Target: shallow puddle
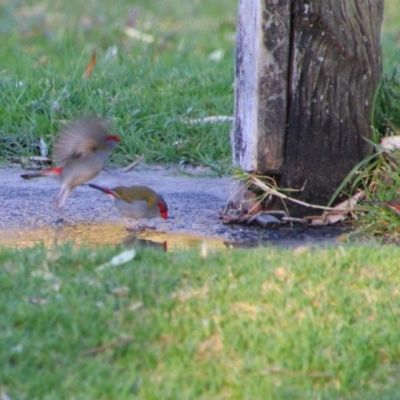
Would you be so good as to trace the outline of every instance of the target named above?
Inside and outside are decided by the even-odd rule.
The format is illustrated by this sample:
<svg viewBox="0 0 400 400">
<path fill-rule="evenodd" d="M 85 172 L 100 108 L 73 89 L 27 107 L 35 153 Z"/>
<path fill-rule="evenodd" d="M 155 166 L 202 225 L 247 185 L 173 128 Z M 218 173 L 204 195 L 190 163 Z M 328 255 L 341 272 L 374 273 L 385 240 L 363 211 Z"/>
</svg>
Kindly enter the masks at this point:
<svg viewBox="0 0 400 400">
<path fill-rule="evenodd" d="M 34 230 L 6 230 L 0 231 L 0 246 L 23 248 L 32 246 L 41 242 L 48 247 L 65 243 L 72 242 L 78 245 L 84 244 L 95 247 L 105 245 L 115 245 L 123 243 L 128 244 L 134 244 L 138 246 L 147 246 L 158 247 L 166 250 L 181 249 L 186 249 L 199 247 L 205 243 L 209 247 L 217 249 L 225 249 L 227 246 L 223 239 L 205 237 L 187 234 L 171 234 L 150 230 L 136 233 L 128 232 L 124 225 L 112 224 L 79 224 L 73 225 L 61 224 L 58 226 L 49 226 Z"/>
</svg>

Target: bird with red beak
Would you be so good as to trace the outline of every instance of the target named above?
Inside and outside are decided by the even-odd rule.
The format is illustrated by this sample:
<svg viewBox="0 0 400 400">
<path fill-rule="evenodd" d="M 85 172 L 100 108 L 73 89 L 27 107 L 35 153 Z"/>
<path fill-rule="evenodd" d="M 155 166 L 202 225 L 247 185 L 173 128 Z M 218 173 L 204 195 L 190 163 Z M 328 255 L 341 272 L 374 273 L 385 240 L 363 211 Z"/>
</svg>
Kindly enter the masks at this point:
<svg viewBox="0 0 400 400">
<path fill-rule="evenodd" d="M 75 121 L 60 131 L 55 138 L 54 151 L 54 159 L 57 166 L 37 172 L 20 175 L 25 179 L 30 179 L 38 177 L 54 177 L 58 178 L 61 184 L 61 189 L 56 199 L 56 204 L 58 209 L 62 208 L 68 196 L 75 187 L 85 182 L 90 180 L 99 174 L 104 167 L 111 153 L 121 140 L 118 136 L 110 134 L 107 127 L 107 121 L 101 118 L 87 117 Z"/>
<path fill-rule="evenodd" d="M 168 207 L 164 199 L 161 195 L 150 188 L 145 186 L 135 186 L 127 187 L 121 186 L 110 189 L 93 184 L 89 184 L 89 186 L 106 194 L 112 198 L 115 207 L 124 218 L 137 220 L 146 219 L 150 219 L 160 217 L 166 219 L 168 218 Z"/>
</svg>

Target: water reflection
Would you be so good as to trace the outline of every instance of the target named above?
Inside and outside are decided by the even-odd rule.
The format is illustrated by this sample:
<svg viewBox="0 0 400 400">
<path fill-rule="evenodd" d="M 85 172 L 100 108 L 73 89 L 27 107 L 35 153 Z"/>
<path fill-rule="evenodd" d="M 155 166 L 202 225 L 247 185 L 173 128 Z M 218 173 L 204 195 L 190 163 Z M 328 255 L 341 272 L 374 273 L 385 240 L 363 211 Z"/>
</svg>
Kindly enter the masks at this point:
<svg viewBox="0 0 400 400">
<path fill-rule="evenodd" d="M 164 250 L 185 249 L 199 247 L 205 243 L 210 247 L 217 249 L 223 249 L 227 247 L 222 239 L 185 234 L 169 234 L 164 232 L 152 231 L 148 231 L 133 233 L 126 230 L 124 225 L 114 224 L 71 224 L 63 223 L 52 226 L 48 226 L 33 230 L 25 229 L 0 231 L 0 246 L 15 247 L 19 248 L 30 247 L 36 244 L 41 243 L 48 247 L 56 246 L 68 242 L 72 242 L 78 245 L 84 244 L 94 247 L 105 245 L 117 245 L 122 243 L 128 245 L 134 245 L 146 247 L 150 246 Z"/>
</svg>

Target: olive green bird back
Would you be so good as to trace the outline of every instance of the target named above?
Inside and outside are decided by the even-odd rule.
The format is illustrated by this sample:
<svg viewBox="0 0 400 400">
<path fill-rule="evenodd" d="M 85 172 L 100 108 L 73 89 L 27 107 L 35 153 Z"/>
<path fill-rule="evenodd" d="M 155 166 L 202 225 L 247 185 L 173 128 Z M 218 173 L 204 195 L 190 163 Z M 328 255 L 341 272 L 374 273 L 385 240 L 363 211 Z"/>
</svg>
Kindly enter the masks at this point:
<svg viewBox="0 0 400 400">
<path fill-rule="evenodd" d="M 147 187 L 143 186 L 134 186 L 130 187 L 120 186 L 112 189 L 116 194 L 119 198 L 129 203 L 136 200 L 141 200 L 149 202 L 149 208 L 151 208 L 155 205 L 157 197 L 157 193 L 151 189 Z"/>
</svg>

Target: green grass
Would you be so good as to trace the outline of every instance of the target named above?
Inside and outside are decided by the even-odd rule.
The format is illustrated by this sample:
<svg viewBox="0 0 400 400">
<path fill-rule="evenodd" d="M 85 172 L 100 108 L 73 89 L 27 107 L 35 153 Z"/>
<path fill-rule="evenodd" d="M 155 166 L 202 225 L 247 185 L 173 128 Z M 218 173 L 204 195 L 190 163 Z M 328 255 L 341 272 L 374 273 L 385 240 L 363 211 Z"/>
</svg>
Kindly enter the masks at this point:
<svg viewBox="0 0 400 400">
<path fill-rule="evenodd" d="M 382 79 L 375 97 L 375 113 L 373 123 L 374 133 L 373 142 L 376 147 L 375 152 L 355 166 L 336 191 L 335 196 L 343 190 L 349 196 L 360 190 L 365 192 L 364 200 L 383 201 L 391 201 L 400 197 L 400 154 L 399 150 L 381 152 L 380 142 L 383 137 L 398 136 L 400 132 L 400 75 L 396 69 L 392 73 Z M 357 235 L 368 235 L 383 236 L 389 241 L 398 243 L 400 235 L 399 215 L 385 206 L 361 204 L 368 213 L 362 212 L 355 223 L 358 228 Z"/>
<path fill-rule="evenodd" d="M 196 118 L 214 115 L 232 115 L 234 68 L 234 47 L 236 12 L 236 1 L 226 0 L 217 3 L 210 1 L 147 1 L 131 2 L 127 0 L 107 1 L 69 2 L 59 1 L 0 2 L 0 32 L 2 36 L 0 78 L 0 137 L 12 135 L 26 144 L 36 137 L 55 134 L 62 120 L 69 119 L 88 113 L 102 115 L 112 120 L 115 131 L 125 139 L 115 154 L 114 161 L 123 164 L 133 160 L 137 154 L 145 154 L 147 162 L 195 161 L 210 164 L 215 162 L 230 163 L 229 135 L 230 125 L 226 123 L 193 126 L 181 122 L 185 118 Z M 133 24 L 135 28 L 154 37 L 154 43 L 148 44 L 131 38 L 124 33 L 131 12 L 135 15 Z M 97 55 L 97 63 L 88 80 L 82 76 L 94 50 Z M 221 61 L 211 61 L 208 56 L 216 50 L 221 50 L 223 54 Z M 29 153 L 32 149 L 21 147 L 18 152 Z"/>
<path fill-rule="evenodd" d="M 395 67 L 399 64 L 400 58 L 400 50 L 399 46 L 400 40 L 400 10 L 396 1 L 397 0 L 384 0 L 384 19 L 381 32 L 382 48 L 382 56 L 384 71 L 390 73 L 392 72 Z"/>
<path fill-rule="evenodd" d="M 132 262 L 100 271 L 94 270 L 119 251 L 115 249 L 79 250 L 65 246 L 48 251 L 40 247 L 20 251 L 3 249 L 0 253 L 0 339 L 1 389 L 13 399 L 216 399 L 398 399 L 400 394 L 400 386 L 397 379 L 400 365 L 399 298 L 400 277 L 398 273 L 399 248 L 364 246 L 319 250 L 300 249 L 296 250 L 262 249 L 251 251 L 234 250 L 212 254 L 203 259 L 196 251 L 167 253 L 142 249 Z"/>
</svg>

